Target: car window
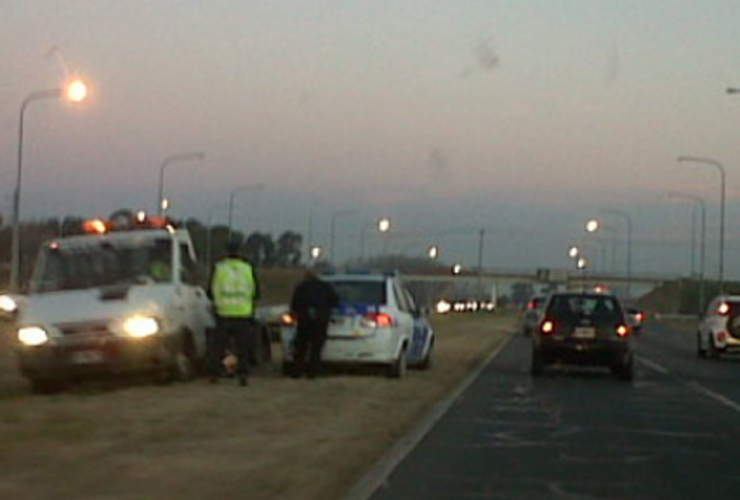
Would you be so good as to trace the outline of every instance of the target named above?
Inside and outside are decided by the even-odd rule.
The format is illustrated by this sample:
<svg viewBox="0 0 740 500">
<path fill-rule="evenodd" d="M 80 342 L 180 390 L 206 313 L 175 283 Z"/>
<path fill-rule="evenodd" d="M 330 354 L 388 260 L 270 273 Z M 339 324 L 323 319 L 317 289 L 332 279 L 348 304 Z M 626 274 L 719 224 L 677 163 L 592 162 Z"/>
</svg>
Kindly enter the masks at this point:
<svg viewBox="0 0 740 500">
<path fill-rule="evenodd" d="M 341 303 L 381 304 L 386 304 L 386 296 L 385 283 L 381 281 L 336 281 L 332 280 L 330 282 L 337 294 Z"/>
<path fill-rule="evenodd" d="M 590 296 L 568 295 L 566 296 L 555 296 L 550 303 L 547 310 L 548 315 L 559 319 L 562 321 L 574 321 L 584 318 L 588 318 L 593 320 L 602 319 L 611 321 L 619 318 L 622 312 L 618 302 L 613 297 L 599 296 Z"/>
</svg>

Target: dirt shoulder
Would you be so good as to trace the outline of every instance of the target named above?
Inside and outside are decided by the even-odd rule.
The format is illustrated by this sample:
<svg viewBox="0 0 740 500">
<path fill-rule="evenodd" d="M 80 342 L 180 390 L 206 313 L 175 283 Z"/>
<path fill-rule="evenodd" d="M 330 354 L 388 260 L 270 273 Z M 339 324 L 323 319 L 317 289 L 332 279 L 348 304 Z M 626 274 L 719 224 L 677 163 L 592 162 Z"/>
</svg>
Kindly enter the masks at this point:
<svg viewBox="0 0 740 500">
<path fill-rule="evenodd" d="M 61 498 L 112 499 L 172 498 L 177 500 L 236 499 L 340 499 L 373 463 L 428 410 L 455 387 L 516 327 L 516 317 L 473 315 L 433 319 L 437 340 L 434 368 L 428 371 L 412 371 L 401 381 L 370 374 L 334 375 L 312 381 L 284 378 L 279 374 L 280 350 L 276 344 L 274 364 L 257 372 L 246 389 L 228 381 L 212 387 L 203 380 L 162 387 L 132 384 L 113 389 L 87 386 L 53 396 L 31 396 L 23 380 L 18 377 L 5 341 L 0 344 L 0 498 L 57 499 Z"/>
</svg>

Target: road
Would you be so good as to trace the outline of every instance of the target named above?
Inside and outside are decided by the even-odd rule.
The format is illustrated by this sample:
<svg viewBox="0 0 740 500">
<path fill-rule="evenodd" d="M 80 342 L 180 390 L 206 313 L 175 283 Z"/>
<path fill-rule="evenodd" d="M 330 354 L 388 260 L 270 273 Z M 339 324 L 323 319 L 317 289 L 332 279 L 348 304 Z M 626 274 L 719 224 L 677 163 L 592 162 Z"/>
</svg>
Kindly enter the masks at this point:
<svg viewBox="0 0 740 500">
<path fill-rule="evenodd" d="M 530 341 L 522 336 L 515 336 L 485 368 L 415 448 L 403 459 L 370 498 L 374 500 L 429 499 L 538 499 L 735 499 L 740 497 L 740 365 L 733 359 L 710 361 L 697 358 L 693 333 L 653 324 L 635 341 L 639 361 L 634 382 L 618 381 L 604 370 L 552 370 L 536 380 L 529 375 Z"/>
</svg>

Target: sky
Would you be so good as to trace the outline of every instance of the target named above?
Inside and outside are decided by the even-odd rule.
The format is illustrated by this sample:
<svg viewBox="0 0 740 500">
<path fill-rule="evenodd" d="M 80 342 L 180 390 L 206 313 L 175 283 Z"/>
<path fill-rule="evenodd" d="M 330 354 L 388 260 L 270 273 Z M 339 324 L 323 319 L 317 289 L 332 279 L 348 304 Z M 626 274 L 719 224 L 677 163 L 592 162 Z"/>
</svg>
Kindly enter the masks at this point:
<svg viewBox="0 0 740 500">
<path fill-rule="evenodd" d="M 16 178 L 20 106 L 32 91 L 62 86 L 69 77 L 82 76 L 90 85 L 90 98 L 77 106 L 54 100 L 35 101 L 26 109 L 21 218 L 105 215 L 119 208 L 156 209 L 160 166 L 173 154 L 204 152 L 204 160 L 178 161 L 166 166 L 164 190 L 173 216 L 226 222 L 228 201 L 235 190 L 234 226 L 245 231 L 299 231 L 327 249 L 333 224 L 337 260 L 359 255 L 360 233 L 366 232 L 366 254 L 387 250 L 422 255 L 434 243 L 445 261 L 477 265 L 482 230 L 484 267 L 522 269 L 572 266 L 565 252 L 572 243 L 588 245 L 595 269 L 625 271 L 627 220 L 632 224 L 632 270 L 643 273 L 686 274 L 691 271 L 692 216 L 699 204 L 683 199 L 668 199 L 669 191 L 703 198 L 707 206 L 706 274 L 717 275 L 718 263 L 720 175 L 713 165 L 675 160 L 682 155 L 714 159 L 725 166 L 727 183 L 725 277 L 740 280 L 740 95 L 727 95 L 726 88 L 740 85 L 740 2 L 693 0 L 284 0 L 149 0 L 0 0 L 0 213 L 9 221 Z M 591 217 L 599 217 L 607 227 L 600 244 L 583 232 L 583 223 Z M 390 216 L 393 226 L 386 242 L 374 231 L 373 220 Z M 261 183 L 264 189 L 240 188 Z"/>
</svg>

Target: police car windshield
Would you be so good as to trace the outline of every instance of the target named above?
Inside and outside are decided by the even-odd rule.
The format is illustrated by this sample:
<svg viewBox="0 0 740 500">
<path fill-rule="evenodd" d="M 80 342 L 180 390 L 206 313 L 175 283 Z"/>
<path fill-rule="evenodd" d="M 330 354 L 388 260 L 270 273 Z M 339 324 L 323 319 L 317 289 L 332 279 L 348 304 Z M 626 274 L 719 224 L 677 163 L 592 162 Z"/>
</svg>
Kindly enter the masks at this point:
<svg viewBox="0 0 740 500">
<path fill-rule="evenodd" d="M 330 281 L 339 298 L 340 303 L 359 304 L 386 304 L 386 289 L 384 281 Z"/>
<path fill-rule="evenodd" d="M 170 240 L 157 240 L 138 245 L 114 245 L 105 243 L 81 247 L 67 248 L 43 247 L 30 283 L 30 293 L 37 293 L 94 288 L 115 285 L 167 281 L 170 267 L 171 245 Z"/>
</svg>

